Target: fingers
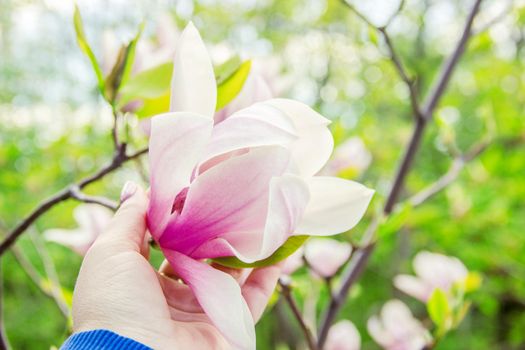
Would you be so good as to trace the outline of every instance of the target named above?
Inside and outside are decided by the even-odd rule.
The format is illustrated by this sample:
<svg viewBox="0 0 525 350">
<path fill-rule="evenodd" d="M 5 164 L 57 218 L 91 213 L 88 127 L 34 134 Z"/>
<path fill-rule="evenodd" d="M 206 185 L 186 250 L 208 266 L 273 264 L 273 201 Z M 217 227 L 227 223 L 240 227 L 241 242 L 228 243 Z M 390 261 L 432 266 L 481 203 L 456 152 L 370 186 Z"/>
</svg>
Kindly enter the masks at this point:
<svg viewBox="0 0 525 350">
<path fill-rule="evenodd" d="M 254 269 L 242 287 L 242 293 L 249 307 L 255 322 L 257 322 L 261 316 L 274 290 L 279 277 L 281 273 L 281 266 L 271 266 L 263 268 Z"/>
<path fill-rule="evenodd" d="M 144 253 L 144 245 L 146 229 L 146 215 L 149 201 L 147 195 L 141 187 L 132 182 L 127 182 L 122 190 L 121 199 L 122 203 L 110 223 L 107 230 L 98 238 L 96 243 L 101 244 L 108 244 L 118 246 L 120 251 L 131 250 Z"/>
</svg>

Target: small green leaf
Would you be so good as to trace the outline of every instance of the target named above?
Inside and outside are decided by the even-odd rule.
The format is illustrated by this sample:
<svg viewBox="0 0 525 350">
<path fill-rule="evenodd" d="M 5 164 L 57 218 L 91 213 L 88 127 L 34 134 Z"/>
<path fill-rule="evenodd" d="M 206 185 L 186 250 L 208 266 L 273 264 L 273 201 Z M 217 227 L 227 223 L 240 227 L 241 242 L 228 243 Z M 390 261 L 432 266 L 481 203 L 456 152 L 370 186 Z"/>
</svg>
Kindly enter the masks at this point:
<svg viewBox="0 0 525 350">
<path fill-rule="evenodd" d="M 103 74 L 101 69 L 94 54 L 87 41 L 84 30 L 82 20 L 79 9 L 77 5 L 75 5 L 74 15 L 73 19 L 76 36 L 78 44 L 80 48 L 89 59 L 96 76 L 98 84 L 98 87 L 101 93 L 104 94 L 105 84 Z"/>
<path fill-rule="evenodd" d="M 405 223 L 412 211 L 412 205 L 409 203 L 403 203 L 398 206 L 393 213 L 390 214 L 380 225 L 378 229 L 378 237 L 383 238 L 395 233 L 398 232 Z"/>
<path fill-rule="evenodd" d="M 251 61 L 249 60 L 242 63 L 238 69 L 228 78 L 219 85 L 217 89 L 217 99 L 216 110 L 220 110 L 235 98 L 239 93 L 244 85 L 250 71 L 251 67 Z"/>
<path fill-rule="evenodd" d="M 219 258 L 213 259 L 213 262 L 217 263 L 224 266 L 234 268 L 242 268 L 263 267 L 273 265 L 283 260 L 295 252 L 310 236 L 304 235 L 290 237 L 286 242 L 269 257 L 263 260 L 252 263 L 246 263 L 242 261 L 235 257 L 229 257 Z"/>
<path fill-rule="evenodd" d="M 216 80 L 217 85 L 221 85 L 224 82 L 229 78 L 239 69 L 243 62 L 241 60 L 239 56 L 235 55 L 214 69 Z"/>
<path fill-rule="evenodd" d="M 151 98 L 149 99 L 157 98 L 169 92 L 172 74 L 173 72 L 173 64 L 169 62 L 143 71 L 130 78 L 122 87 L 120 92 L 122 93 L 121 100 L 123 104 L 127 103 L 131 100 L 139 98 Z"/>
<path fill-rule="evenodd" d="M 127 52 L 126 59 L 122 75 L 121 84 L 119 85 L 123 86 L 127 83 L 131 75 L 133 64 L 135 59 L 136 47 L 144 29 L 144 21 L 140 25 L 136 35 L 130 42 L 127 47 Z"/>
<path fill-rule="evenodd" d="M 432 294 L 427 302 L 427 310 L 429 315 L 431 319 L 437 327 L 437 328 L 442 330 L 447 329 L 447 320 L 449 316 L 450 312 L 450 308 L 447 297 L 444 291 L 436 287 Z"/>
</svg>

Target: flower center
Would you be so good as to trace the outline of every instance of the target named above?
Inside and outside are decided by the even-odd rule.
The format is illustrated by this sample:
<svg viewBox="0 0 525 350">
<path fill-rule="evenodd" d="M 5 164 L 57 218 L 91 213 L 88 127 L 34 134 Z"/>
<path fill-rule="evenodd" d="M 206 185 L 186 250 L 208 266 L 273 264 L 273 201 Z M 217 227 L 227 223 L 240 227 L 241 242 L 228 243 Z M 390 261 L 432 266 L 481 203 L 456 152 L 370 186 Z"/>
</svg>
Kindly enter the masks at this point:
<svg viewBox="0 0 525 350">
<path fill-rule="evenodd" d="M 174 200 L 172 208 L 171 213 L 177 212 L 177 215 L 181 213 L 184 206 L 189 188 L 188 186 L 178 193 Z"/>
</svg>

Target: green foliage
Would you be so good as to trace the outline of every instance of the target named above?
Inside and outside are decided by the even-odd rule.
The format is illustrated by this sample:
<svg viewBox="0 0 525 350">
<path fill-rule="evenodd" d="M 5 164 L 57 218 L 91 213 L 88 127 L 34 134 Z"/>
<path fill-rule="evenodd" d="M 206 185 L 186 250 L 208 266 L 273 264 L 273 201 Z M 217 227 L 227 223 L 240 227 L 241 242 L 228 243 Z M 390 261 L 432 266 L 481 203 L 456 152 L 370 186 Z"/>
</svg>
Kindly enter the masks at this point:
<svg viewBox="0 0 525 350">
<path fill-rule="evenodd" d="M 251 61 L 245 61 L 227 78 L 218 84 L 217 91 L 217 101 L 216 110 L 220 110 L 235 98 L 239 93 L 244 85 L 250 71 L 251 65 Z"/>
<path fill-rule="evenodd" d="M 81 16 L 79 9 L 77 5 L 75 5 L 73 20 L 76 36 L 77 41 L 80 48 L 88 58 L 92 66 L 94 72 L 96 76 L 99 90 L 104 96 L 105 93 L 105 83 L 102 71 L 98 62 L 88 42 L 84 31 L 83 24 Z"/>
<path fill-rule="evenodd" d="M 447 297 L 444 291 L 438 288 L 436 288 L 431 295 L 427 303 L 427 310 L 430 317 L 438 329 L 437 333 L 442 335 L 448 330 L 449 326 L 449 319 L 451 311 Z"/>
</svg>

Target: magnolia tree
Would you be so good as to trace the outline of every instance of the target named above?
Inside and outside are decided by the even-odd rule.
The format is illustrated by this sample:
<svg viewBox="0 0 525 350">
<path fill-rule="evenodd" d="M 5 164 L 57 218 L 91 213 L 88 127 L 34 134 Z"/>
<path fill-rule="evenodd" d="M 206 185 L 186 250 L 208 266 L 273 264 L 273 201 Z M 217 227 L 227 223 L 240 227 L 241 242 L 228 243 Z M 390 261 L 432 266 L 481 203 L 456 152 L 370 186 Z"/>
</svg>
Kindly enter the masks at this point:
<svg viewBox="0 0 525 350">
<path fill-rule="evenodd" d="M 172 271 L 171 276 L 190 288 L 207 319 L 234 349 L 255 349 L 256 341 L 254 318 L 242 293 L 243 283 L 254 270 L 271 265 L 280 265 L 282 274 L 275 293 L 268 302 L 270 310 L 278 299 L 287 304 L 302 333 L 301 346 L 312 349 L 360 349 L 362 336 L 352 322 L 352 314 L 340 312 L 372 253 L 383 237 L 398 231 L 408 210 L 423 203 L 454 180 L 463 165 L 484 150 L 485 143 L 476 145 L 439 181 L 402 203 L 399 195 L 425 130 L 472 35 L 472 24 L 482 0 L 476 0 L 471 7 L 455 47 L 443 65 L 428 96 L 421 100 L 389 35 L 388 26 L 402 9 L 403 2 L 384 27 L 377 27 L 351 5 L 346 6 L 381 36 L 393 65 L 409 92 L 414 121 L 414 129 L 386 198 L 375 198 L 373 207 L 369 207 L 375 191 L 348 179 L 364 172 L 373 159 L 361 138 L 354 136 L 335 148 L 329 120 L 304 103 L 276 96 L 278 76 L 264 75 L 264 63 L 256 65 L 235 55 L 215 67 L 196 27 L 190 21 L 180 35 L 172 23 L 165 22 L 159 47 L 153 47 L 141 38 L 142 27 L 133 39 L 118 50 L 109 43 L 102 64 L 97 60 L 85 36 L 79 10 L 75 10 L 74 23 L 79 45 L 91 63 L 101 95 L 113 110 L 114 124 L 110 132 L 114 145 L 114 154 L 111 162 L 92 175 L 72 184 L 43 202 L 6 235 L 0 247 L 3 254 L 34 222 L 56 204 L 69 199 L 81 202 L 73 213 L 79 227 L 72 230 L 56 228 L 44 232 L 45 239 L 68 247 L 83 256 L 106 226 L 118 204 L 103 196 L 86 195 L 82 190 L 133 159 L 148 158 L 150 198 L 147 220 L 151 246 L 162 254 Z M 366 324 L 368 335 L 383 349 L 410 350 L 431 349 L 463 320 L 470 306 L 469 294 L 480 285 L 480 276 L 471 272 L 456 258 L 422 250 L 413 259 L 414 275 L 399 275 L 391 282 L 399 291 L 425 305 L 428 314 L 416 318 L 409 307 L 399 300 L 384 300 L 384 306 Z M 368 226 L 360 242 L 353 244 L 336 235 L 351 230 L 364 216 Z M 301 288 L 295 276 L 306 271 L 313 286 L 310 292 L 298 299 L 296 289 Z M 53 283 L 49 288 L 69 318 L 69 305 Z M 319 287 L 328 292 L 327 304 L 319 296 Z M 145 138 L 146 148 L 137 147 Z"/>
</svg>

